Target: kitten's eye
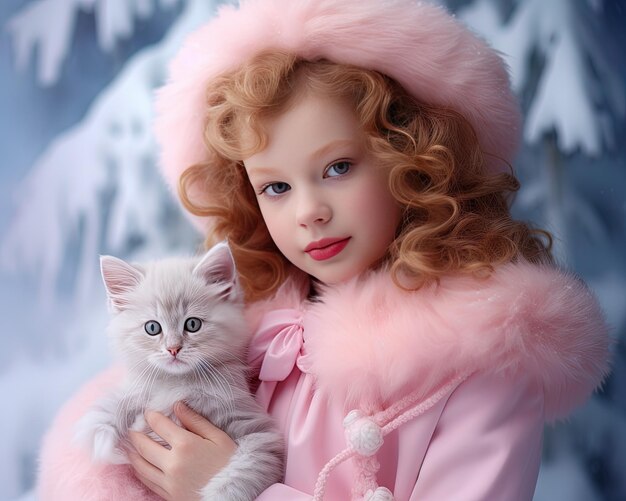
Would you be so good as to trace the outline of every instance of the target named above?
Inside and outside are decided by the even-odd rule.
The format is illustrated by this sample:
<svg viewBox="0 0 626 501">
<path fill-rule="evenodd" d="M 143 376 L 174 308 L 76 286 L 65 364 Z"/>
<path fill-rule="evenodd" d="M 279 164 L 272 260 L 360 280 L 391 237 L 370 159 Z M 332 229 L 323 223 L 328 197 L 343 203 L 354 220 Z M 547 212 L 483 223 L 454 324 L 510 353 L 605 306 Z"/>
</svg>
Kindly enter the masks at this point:
<svg viewBox="0 0 626 501">
<path fill-rule="evenodd" d="M 184 326 L 185 330 L 192 333 L 197 332 L 200 328 L 202 324 L 201 320 L 195 317 L 190 317 L 185 321 L 185 325 Z"/>
<path fill-rule="evenodd" d="M 161 333 L 162 331 L 161 325 L 158 322 L 154 321 L 147 321 L 144 326 L 146 333 L 152 336 L 155 336 Z"/>
</svg>

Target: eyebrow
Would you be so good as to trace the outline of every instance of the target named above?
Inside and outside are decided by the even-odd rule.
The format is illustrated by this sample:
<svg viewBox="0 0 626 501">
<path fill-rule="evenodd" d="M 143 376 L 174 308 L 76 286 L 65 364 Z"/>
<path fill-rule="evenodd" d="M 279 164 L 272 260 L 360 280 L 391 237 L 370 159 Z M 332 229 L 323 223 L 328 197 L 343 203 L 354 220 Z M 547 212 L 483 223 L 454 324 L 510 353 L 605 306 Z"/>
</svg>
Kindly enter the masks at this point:
<svg viewBox="0 0 626 501">
<path fill-rule="evenodd" d="M 355 142 L 354 140 L 346 139 L 338 139 L 330 142 L 311 153 L 309 157 L 311 159 L 316 159 L 322 157 L 337 148 L 348 146 L 352 146 Z M 256 175 L 270 175 L 274 173 L 276 169 L 269 167 L 251 167 L 248 172 L 249 176 Z"/>
<path fill-rule="evenodd" d="M 338 139 L 332 141 L 313 152 L 310 156 L 311 159 L 318 158 L 323 156 L 331 151 L 336 148 L 347 146 L 351 146 L 354 144 L 354 140 L 344 139 Z"/>
<path fill-rule="evenodd" d="M 275 173 L 276 169 L 269 167 L 250 167 L 248 170 L 248 177 L 273 175 Z"/>
</svg>

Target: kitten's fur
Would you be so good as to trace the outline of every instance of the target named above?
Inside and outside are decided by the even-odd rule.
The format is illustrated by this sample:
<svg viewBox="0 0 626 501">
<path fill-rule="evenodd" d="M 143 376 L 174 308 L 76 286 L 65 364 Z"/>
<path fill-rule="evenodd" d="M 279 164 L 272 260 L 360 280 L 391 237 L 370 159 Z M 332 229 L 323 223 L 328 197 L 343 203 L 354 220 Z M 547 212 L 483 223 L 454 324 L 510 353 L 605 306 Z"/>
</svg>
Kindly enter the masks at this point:
<svg viewBox="0 0 626 501">
<path fill-rule="evenodd" d="M 269 485 L 281 480 L 283 471 L 283 442 L 268 415 L 261 410 L 250 394 L 246 380 L 245 351 L 249 338 L 243 315 L 243 303 L 231 254 L 226 244 L 217 244 L 201 259 L 170 259 L 139 266 L 108 256 L 101 257 L 101 269 L 113 315 L 108 331 L 115 352 L 127 367 L 127 375 L 121 386 L 100 402 L 78 422 L 76 433 L 77 440 L 88 447 L 94 460 L 109 463 L 128 463 L 125 452 L 128 429 L 149 431 L 143 417 L 144 409 L 157 410 L 178 422 L 172 409 L 175 402 L 183 401 L 227 433 L 239 445 L 232 459 L 201 491 L 203 500 L 252 500 Z M 198 332 L 189 332 L 183 328 L 189 318 L 200 319 L 202 323 Z M 145 326 L 148 321 L 158 321 L 162 330 L 156 335 L 148 334 Z"/>
</svg>

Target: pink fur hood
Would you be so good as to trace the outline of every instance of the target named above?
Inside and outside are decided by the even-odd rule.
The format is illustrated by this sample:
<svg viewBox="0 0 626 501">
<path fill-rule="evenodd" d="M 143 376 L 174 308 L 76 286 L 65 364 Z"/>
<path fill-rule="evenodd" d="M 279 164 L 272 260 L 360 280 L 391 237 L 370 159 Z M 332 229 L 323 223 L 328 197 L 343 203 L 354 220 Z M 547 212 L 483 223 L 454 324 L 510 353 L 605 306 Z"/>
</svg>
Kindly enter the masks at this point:
<svg viewBox="0 0 626 501">
<path fill-rule="evenodd" d="M 156 95 L 155 133 L 161 147 L 161 165 L 163 174 L 170 187 L 176 189 L 180 175 L 189 166 L 210 161 L 214 153 L 207 148 L 204 137 L 207 108 L 207 89 L 217 77 L 238 68 L 259 52 L 272 49 L 286 51 L 308 60 L 324 59 L 378 71 L 393 78 L 419 101 L 456 110 L 471 123 L 477 135 L 489 169 L 499 172 L 507 169 L 518 148 L 520 136 L 520 114 L 517 100 L 510 87 L 507 67 L 500 54 L 441 7 L 411 0 L 240 0 L 237 5 L 222 5 L 213 19 L 189 36 L 170 65 L 167 83 Z M 212 225 L 207 218 L 193 217 L 192 221 L 204 232 Z M 194 196 L 202 203 L 210 203 L 210 194 L 200 186 Z"/>
<path fill-rule="evenodd" d="M 318 388 L 335 398 L 342 398 L 347 406 L 387 406 L 411 392 L 416 392 L 425 397 L 454 377 L 476 371 L 509 372 L 522 371 L 537 378 L 544 388 L 546 420 L 562 418 L 588 397 L 609 372 L 609 344 L 608 328 L 598 303 L 588 288 L 575 276 L 551 267 L 520 263 L 501 266 L 487 279 L 464 277 L 444 278 L 439 285 L 408 292 L 396 287 L 388 273 L 374 272 L 323 292 L 319 301 L 305 306 L 293 290 L 280 292 L 274 300 L 262 306 L 303 308 L 304 345 L 311 371 L 316 377 Z"/>
</svg>

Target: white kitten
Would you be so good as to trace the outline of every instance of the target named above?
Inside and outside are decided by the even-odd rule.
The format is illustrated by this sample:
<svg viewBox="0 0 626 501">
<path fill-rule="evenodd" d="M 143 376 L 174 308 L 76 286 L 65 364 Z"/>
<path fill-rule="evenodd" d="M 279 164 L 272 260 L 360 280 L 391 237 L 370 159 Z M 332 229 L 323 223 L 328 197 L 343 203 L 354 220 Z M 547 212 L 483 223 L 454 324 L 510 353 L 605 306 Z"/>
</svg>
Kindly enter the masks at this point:
<svg viewBox="0 0 626 501">
<path fill-rule="evenodd" d="M 122 385 L 100 402 L 77 423 L 76 439 L 90 450 L 94 461 L 119 464 L 126 463 L 127 433 L 129 429 L 147 432 L 167 446 L 158 436 L 149 430 L 143 418 L 144 409 L 156 410 L 179 422 L 173 412 L 174 402 L 182 401 L 223 430 L 237 443 L 238 447 L 230 462 L 201 492 L 204 500 L 252 500 L 269 485 L 281 480 L 283 471 L 283 443 L 270 418 L 255 402 L 248 389 L 245 360 L 249 335 L 243 315 L 243 300 L 229 247 L 222 243 L 214 247 L 202 258 L 174 258 L 138 266 L 107 255 L 101 258 L 101 268 L 111 310 L 113 314 L 108 331 L 115 353 L 128 370 Z"/>
</svg>

